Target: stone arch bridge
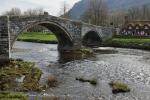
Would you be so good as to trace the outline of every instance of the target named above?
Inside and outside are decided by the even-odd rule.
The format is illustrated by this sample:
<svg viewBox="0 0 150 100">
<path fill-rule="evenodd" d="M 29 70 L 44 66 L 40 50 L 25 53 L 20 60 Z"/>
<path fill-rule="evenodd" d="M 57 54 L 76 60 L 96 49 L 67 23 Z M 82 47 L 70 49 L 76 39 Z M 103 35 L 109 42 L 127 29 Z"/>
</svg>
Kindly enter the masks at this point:
<svg viewBox="0 0 150 100">
<path fill-rule="evenodd" d="M 35 25 L 40 25 L 45 27 L 51 30 L 56 36 L 59 42 L 58 47 L 58 49 L 62 51 L 67 50 L 74 50 L 81 49 L 83 45 L 84 46 L 98 46 L 103 42 L 104 42 L 112 37 L 112 30 L 111 28 L 91 25 L 81 22 L 77 21 L 74 21 L 57 17 L 49 15 L 41 15 L 39 16 L 10 16 L 12 17 L 6 16 L 1 16 L 0 19 L 0 61 L 3 61 L 9 59 L 11 54 L 11 49 L 19 34 L 20 34 L 24 31 L 34 26 Z"/>
</svg>

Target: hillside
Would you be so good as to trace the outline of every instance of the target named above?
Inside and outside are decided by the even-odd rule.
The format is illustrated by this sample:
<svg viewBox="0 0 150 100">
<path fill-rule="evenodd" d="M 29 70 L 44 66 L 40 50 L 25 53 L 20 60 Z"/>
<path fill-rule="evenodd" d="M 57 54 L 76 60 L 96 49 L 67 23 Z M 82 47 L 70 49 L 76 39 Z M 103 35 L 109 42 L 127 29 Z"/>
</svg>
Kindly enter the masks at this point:
<svg viewBox="0 0 150 100">
<path fill-rule="evenodd" d="M 150 4 L 150 0 L 105 0 L 106 3 L 109 9 L 109 11 L 114 11 L 112 12 L 119 10 L 126 10 L 131 7 L 140 6 L 144 5 L 145 4 Z M 72 19 L 79 19 L 81 16 L 86 10 L 87 8 L 88 10 L 89 0 L 82 0 L 78 2 L 77 2 L 69 12 L 71 16 Z"/>
</svg>

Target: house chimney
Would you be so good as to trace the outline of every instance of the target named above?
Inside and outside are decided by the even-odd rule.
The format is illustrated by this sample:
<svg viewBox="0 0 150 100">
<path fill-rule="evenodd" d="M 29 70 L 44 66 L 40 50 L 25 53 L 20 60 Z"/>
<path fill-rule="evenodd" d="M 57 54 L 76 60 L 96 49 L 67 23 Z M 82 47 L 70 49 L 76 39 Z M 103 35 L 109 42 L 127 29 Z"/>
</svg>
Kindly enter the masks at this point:
<svg viewBox="0 0 150 100">
<path fill-rule="evenodd" d="M 128 24 L 129 20 L 128 16 L 125 16 L 125 24 L 124 22 L 125 25 Z"/>
</svg>

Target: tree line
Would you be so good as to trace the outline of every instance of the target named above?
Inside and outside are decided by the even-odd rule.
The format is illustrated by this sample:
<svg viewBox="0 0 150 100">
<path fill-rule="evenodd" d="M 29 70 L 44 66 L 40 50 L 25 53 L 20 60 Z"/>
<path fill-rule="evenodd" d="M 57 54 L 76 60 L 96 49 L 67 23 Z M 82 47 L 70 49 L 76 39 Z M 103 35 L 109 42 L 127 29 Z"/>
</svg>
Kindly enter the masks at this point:
<svg viewBox="0 0 150 100">
<path fill-rule="evenodd" d="M 134 7 L 130 8 L 127 10 L 119 10 L 115 12 L 110 12 L 110 9 L 109 9 L 107 4 L 106 4 L 105 0 L 89 0 L 89 3 L 88 8 L 83 14 L 80 19 L 82 21 L 91 24 L 103 26 L 111 26 L 118 27 L 122 26 L 125 22 L 125 16 L 128 16 L 129 20 L 150 20 L 150 5 L 148 4 L 146 4 L 140 7 Z M 3 15 L 7 15 L 11 16 L 14 15 L 18 16 L 25 15 L 29 16 L 36 15 L 43 15 L 44 13 L 44 12 L 43 8 L 41 8 L 29 9 L 23 12 L 18 8 L 13 8 L 9 11 L 7 11 L 3 13 Z M 69 10 L 69 6 L 66 2 L 62 2 L 61 8 L 60 9 L 59 16 L 65 18 L 71 18 L 71 16 Z"/>
<path fill-rule="evenodd" d="M 45 12 L 43 8 L 40 8 L 28 9 L 25 11 L 21 11 L 21 9 L 19 8 L 12 8 L 8 11 L 3 12 L 3 14 L 1 15 L 6 16 L 34 16 L 38 15 L 36 16 L 40 15 L 44 15 L 45 13 L 48 14 L 48 12 Z M 68 14 L 69 6 L 66 2 L 62 2 L 61 8 L 59 14 L 60 17 L 65 18 L 69 18 L 69 12 Z M 31 28 L 26 30 L 28 32 L 41 32 L 48 33 L 46 32 L 52 33 L 50 30 L 45 27 L 44 27 L 40 25 L 36 25 Z"/>
<path fill-rule="evenodd" d="M 123 10 L 117 11 L 117 13 L 115 13 L 115 12 L 110 14 L 110 19 L 109 19 L 112 23 L 113 21 L 114 26 L 117 27 L 118 27 L 125 23 L 126 18 L 124 17 L 127 17 L 127 19 L 132 21 L 137 20 L 150 20 L 150 5 L 149 4 L 145 4 L 139 7 L 132 7 L 127 10 Z"/>
<path fill-rule="evenodd" d="M 140 6 L 136 7 L 132 7 L 126 10 L 119 10 L 114 12 L 110 12 L 110 10 L 107 5 L 105 1 L 106 0 L 89 0 L 90 4 L 89 2 L 89 7 L 84 13 L 81 18 L 82 21 L 96 25 L 107 26 L 114 25 L 112 26 L 117 27 L 122 26 L 125 22 L 125 16 L 128 16 L 128 20 L 150 20 L 150 6 L 149 4 L 145 4 L 139 7 Z"/>
<path fill-rule="evenodd" d="M 44 15 L 44 13 L 47 13 L 48 15 L 48 12 L 45 12 L 43 8 L 36 8 L 30 9 L 32 8 L 25 10 L 27 11 L 21 11 L 21 9 L 19 8 L 12 8 L 8 11 L 3 12 L 3 14 L 1 15 L 8 16 L 6 15 L 11 16 L 29 16 L 40 15 Z M 67 2 L 63 1 L 65 2 L 62 2 L 59 13 L 58 14 L 59 17 L 66 18 L 70 18 L 70 14 L 68 13 L 69 9 L 69 4 L 68 6 Z"/>
<path fill-rule="evenodd" d="M 43 8 L 40 8 L 28 9 L 26 11 L 22 12 L 20 8 L 11 8 L 11 10 L 4 12 L 3 15 L 14 16 L 28 16 L 39 15 L 43 15 L 44 13 L 44 12 Z"/>
</svg>

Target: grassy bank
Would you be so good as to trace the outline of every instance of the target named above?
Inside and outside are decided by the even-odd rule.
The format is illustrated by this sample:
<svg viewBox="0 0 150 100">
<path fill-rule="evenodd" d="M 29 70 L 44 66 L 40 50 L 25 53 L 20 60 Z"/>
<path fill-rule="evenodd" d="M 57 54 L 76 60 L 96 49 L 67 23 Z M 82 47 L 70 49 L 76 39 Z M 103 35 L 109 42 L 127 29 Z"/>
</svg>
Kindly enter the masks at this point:
<svg viewBox="0 0 150 100">
<path fill-rule="evenodd" d="M 20 41 L 31 42 L 42 43 L 46 43 L 57 44 L 58 42 L 56 36 L 53 34 L 48 33 L 34 32 L 27 32 L 25 33 L 24 33 L 20 35 L 19 36 L 17 40 Z"/>
<path fill-rule="evenodd" d="M 1 65 L 0 70 L 0 91 L 13 91 L 20 92 L 24 91 L 22 92 L 31 91 L 40 91 L 42 90 L 42 86 L 39 83 L 40 78 L 42 74 L 42 71 L 39 69 L 35 67 L 34 63 L 26 62 L 19 60 L 11 60 L 10 62 L 4 65 Z"/>
<path fill-rule="evenodd" d="M 110 46 L 115 47 L 128 48 L 139 49 L 150 50 L 150 37 L 138 37 L 124 36 L 115 36 L 114 38 L 106 43 L 103 44 L 103 46 Z"/>
<path fill-rule="evenodd" d="M 28 96 L 24 94 L 11 92 L 0 92 L 0 100 L 29 100 Z"/>
</svg>

